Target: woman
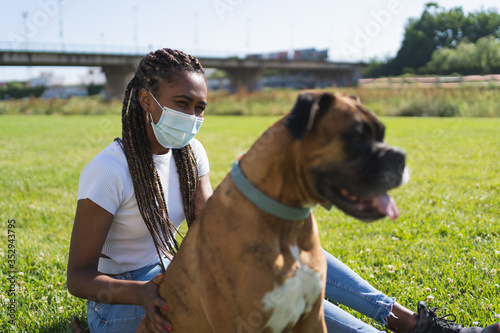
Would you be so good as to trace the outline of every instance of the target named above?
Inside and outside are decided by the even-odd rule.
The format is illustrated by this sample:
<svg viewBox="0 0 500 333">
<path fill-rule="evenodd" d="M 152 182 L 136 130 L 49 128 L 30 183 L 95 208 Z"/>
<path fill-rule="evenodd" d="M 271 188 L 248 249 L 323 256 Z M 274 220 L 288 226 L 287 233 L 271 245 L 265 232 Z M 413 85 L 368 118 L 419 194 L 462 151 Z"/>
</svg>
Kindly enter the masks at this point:
<svg viewBox="0 0 500 333">
<path fill-rule="evenodd" d="M 193 137 L 201 125 L 207 102 L 207 87 L 203 68 L 196 58 L 177 51 L 162 49 L 147 55 L 143 58 L 125 93 L 122 116 L 123 139 L 117 139 L 94 158 L 83 170 L 80 179 L 77 206 L 70 248 L 67 277 L 69 291 L 74 295 L 88 300 L 88 321 L 91 332 L 133 332 L 144 315 L 148 316 L 158 332 L 172 331 L 171 324 L 159 313 L 159 308 L 167 309 L 167 303 L 159 297 L 157 285 L 162 281 L 162 271 L 177 248 L 175 237 L 176 229 L 186 217 L 188 223 L 193 221 L 212 192 L 209 176 L 209 165 L 203 146 Z"/>
<path fill-rule="evenodd" d="M 158 294 L 158 287 L 163 277 L 162 273 L 178 247 L 174 237 L 177 229 L 185 218 L 190 226 L 212 193 L 209 176 L 208 160 L 203 147 L 194 137 L 201 125 L 207 102 L 207 87 L 203 68 L 196 58 L 179 51 L 162 49 L 144 56 L 127 88 L 123 104 L 122 121 L 123 130 L 121 139 L 117 139 L 96 156 L 83 170 L 80 178 L 77 207 L 71 240 L 67 275 L 69 291 L 76 296 L 87 299 L 87 318 L 91 332 L 135 332 L 142 318 L 148 316 L 156 332 L 172 331 L 172 326 L 160 313 L 159 308 L 168 309 L 168 305 Z M 418 316 L 375 289 L 331 255 L 325 252 L 328 264 L 326 297 L 346 305 L 397 331 L 428 332 L 460 332 L 461 328 L 437 316 L 420 303 Z M 364 323 L 329 302 L 325 301 L 325 317 L 329 332 L 377 332 L 375 328 Z M 498 332 L 498 324 L 496 330 L 482 332 Z"/>
</svg>

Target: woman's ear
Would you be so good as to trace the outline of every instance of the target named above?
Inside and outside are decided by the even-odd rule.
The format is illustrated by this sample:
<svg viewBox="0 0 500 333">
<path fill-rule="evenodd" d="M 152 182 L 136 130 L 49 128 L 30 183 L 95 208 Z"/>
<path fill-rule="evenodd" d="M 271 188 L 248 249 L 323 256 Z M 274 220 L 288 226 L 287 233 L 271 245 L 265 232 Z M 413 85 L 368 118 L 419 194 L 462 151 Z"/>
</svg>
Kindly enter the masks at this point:
<svg viewBox="0 0 500 333">
<path fill-rule="evenodd" d="M 150 113 L 152 110 L 152 98 L 148 90 L 144 89 L 140 89 L 142 90 L 139 90 L 138 95 L 139 102 L 141 106 L 146 113 Z"/>
</svg>

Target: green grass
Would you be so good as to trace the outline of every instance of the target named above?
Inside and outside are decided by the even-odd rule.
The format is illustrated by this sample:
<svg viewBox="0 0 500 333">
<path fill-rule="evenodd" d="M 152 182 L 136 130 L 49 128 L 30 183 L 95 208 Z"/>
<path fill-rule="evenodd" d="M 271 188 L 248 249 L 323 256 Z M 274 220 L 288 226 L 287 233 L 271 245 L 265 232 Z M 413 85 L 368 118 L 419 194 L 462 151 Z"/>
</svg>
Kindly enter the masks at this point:
<svg viewBox="0 0 500 333">
<path fill-rule="evenodd" d="M 375 286 L 387 294 L 398 298 L 400 303 L 414 309 L 418 300 L 434 297 L 430 305 L 441 307 L 440 313 L 455 313 L 462 324 L 470 325 L 474 322 L 486 325 L 500 320 L 500 280 L 499 211 L 500 201 L 500 119 L 454 118 L 382 118 L 387 127 L 387 142 L 407 149 L 412 177 L 410 183 L 392 192 L 402 211 L 401 217 L 393 222 L 385 220 L 365 225 L 335 210 L 327 211 L 318 207 L 315 211 L 319 224 L 323 246 Z M 72 314 L 85 319 L 84 301 L 69 295 L 66 288 L 65 275 L 69 242 L 75 208 L 79 174 L 82 168 L 121 132 L 120 115 L 90 116 L 0 116 L 0 219 L 1 223 L 0 274 L 0 331 L 33 332 L 69 332 Z M 229 170 L 234 157 L 245 150 L 277 117 L 208 116 L 198 137 L 205 147 L 211 162 L 211 179 L 214 188 Z M 8 224 L 13 218 L 15 222 L 16 271 L 15 278 L 16 325 L 8 326 L 8 291 L 10 287 L 8 259 Z"/>
</svg>

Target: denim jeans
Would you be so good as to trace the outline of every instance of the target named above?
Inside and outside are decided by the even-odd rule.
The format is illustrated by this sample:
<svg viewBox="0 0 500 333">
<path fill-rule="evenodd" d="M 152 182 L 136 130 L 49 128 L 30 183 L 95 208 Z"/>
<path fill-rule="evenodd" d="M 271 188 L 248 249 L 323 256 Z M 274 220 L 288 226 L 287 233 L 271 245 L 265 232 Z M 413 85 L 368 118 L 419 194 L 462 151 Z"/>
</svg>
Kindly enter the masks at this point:
<svg viewBox="0 0 500 333">
<path fill-rule="evenodd" d="M 397 299 L 390 298 L 374 288 L 366 281 L 328 252 L 324 251 L 327 263 L 326 298 L 330 300 L 346 306 L 377 321 L 380 325 L 385 325 L 393 305 Z M 324 311 L 328 332 L 345 333 L 359 332 L 364 333 L 368 333 L 381 332 L 353 316 L 330 302 L 324 300 Z"/>
<path fill-rule="evenodd" d="M 142 319 L 145 315 L 145 311 L 142 306 L 136 305 L 109 304 L 99 303 L 92 301 L 87 301 L 87 319 L 90 331 L 93 333 L 101 332 L 112 333 L 124 333 L 136 331 Z M 128 272 L 113 276 L 113 279 L 143 281 L 148 281 L 161 272 L 161 266 L 158 262 L 158 264 L 142 268 L 134 271 Z M 104 298 L 108 297 L 111 301 L 113 289 L 105 291 L 102 296 Z"/>
<path fill-rule="evenodd" d="M 374 288 L 349 268 L 329 253 L 324 251 L 327 263 L 326 299 L 342 304 L 375 320 L 382 325 L 385 324 L 396 298 L 389 298 Z M 131 305 L 106 304 L 87 301 L 87 314 L 89 327 L 91 332 L 115 332 L 120 333 L 135 332 L 145 314 L 143 306 Z M 380 331 L 358 319 L 325 299 L 324 304 L 325 319 L 329 333 L 350 333 L 354 332 L 373 333 Z M 114 276 L 115 279 L 147 281 L 161 272 L 161 265 L 156 265 L 145 267 L 135 271 Z"/>
</svg>

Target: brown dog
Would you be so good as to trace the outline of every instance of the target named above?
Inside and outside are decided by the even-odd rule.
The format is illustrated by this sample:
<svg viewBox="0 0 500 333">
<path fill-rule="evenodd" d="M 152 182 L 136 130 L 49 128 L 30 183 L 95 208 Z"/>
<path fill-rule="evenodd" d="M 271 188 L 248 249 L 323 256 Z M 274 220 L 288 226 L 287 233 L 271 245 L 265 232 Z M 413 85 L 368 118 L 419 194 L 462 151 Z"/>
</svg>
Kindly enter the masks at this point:
<svg viewBox="0 0 500 333">
<path fill-rule="evenodd" d="M 384 145 L 384 127 L 371 112 L 350 97 L 339 94 L 302 93 L 291 113 L 270 127 L 254 144 L 217 188 L 198 220 L 193 223 L 177 254 L 169 266 L 160 287 L 160 293 L 169 305 L 169 310 L 163 313 L 171 322 L 176 333 L 290 332 L 326 332 L 322 308 L 326 271 L 326 265 L 319 239 L 316 219 L 308 212 L 311 207 L 320 204 L 329 209 L 333 204 L 348 214 L 365 221 L 371 221 L 388 215 L 392 218 L 397 217 L 397 209 L 386 191 L 401 184 L 405 162 L 404 152 Z M 144 318 L 137 332 L 148 332 L 148 321 Z"/>
</svg>

